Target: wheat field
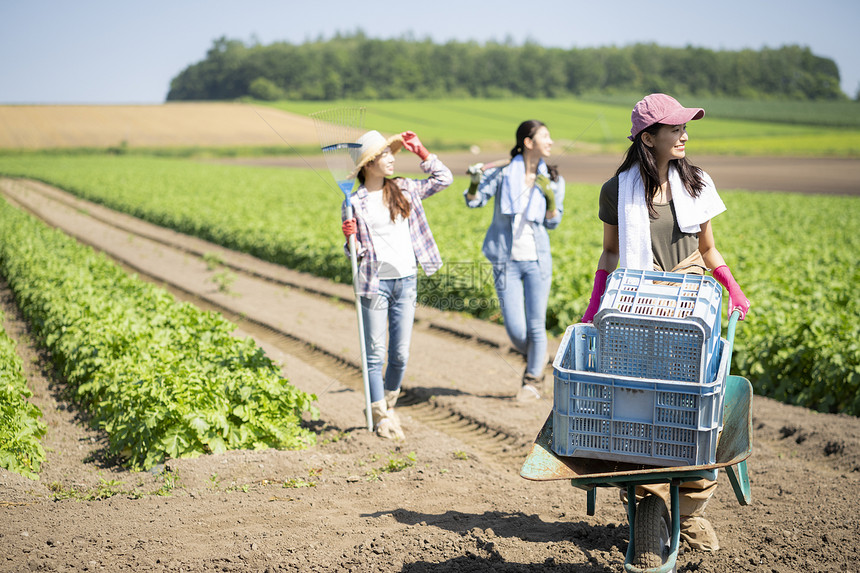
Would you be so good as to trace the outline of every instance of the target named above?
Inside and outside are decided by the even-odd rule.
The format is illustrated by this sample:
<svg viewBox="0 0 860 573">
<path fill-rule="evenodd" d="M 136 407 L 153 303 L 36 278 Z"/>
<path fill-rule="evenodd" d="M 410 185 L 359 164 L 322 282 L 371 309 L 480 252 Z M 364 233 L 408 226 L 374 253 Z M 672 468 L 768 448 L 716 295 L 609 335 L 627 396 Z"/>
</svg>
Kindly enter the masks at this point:
<svg viewBox="0 0 860 573">
<path fill-rule="evenodd" d="M 0 106 L 0 149 L 40 149 L 86 147 L 107 147 L 121 145 L 132 147 L 169 147 L 200 146 L 207 147 L 288 145 L 297 147 L 317 144 L 317 139 L 312 118 L 257 105 L 238 103 L 201 103 L 171 103 L 152 105 L 18 105 Z"/>
</svg>

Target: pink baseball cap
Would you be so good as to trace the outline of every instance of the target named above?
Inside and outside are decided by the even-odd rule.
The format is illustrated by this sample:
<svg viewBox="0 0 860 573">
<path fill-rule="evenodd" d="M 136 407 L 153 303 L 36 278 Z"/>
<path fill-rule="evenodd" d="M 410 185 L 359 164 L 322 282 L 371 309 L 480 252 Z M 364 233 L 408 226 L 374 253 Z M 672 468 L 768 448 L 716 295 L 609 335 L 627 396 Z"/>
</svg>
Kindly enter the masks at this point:
<svg viewBox="0 0 860 573">
<path fill-rule="evenodd" d="M 679 125 L 704 117 L 705 111 L 701 108 L 685 108 L 675 99 L 668 95 L 660 93 L 647 95 L 634 106 L 631 116 L 632 124 L 631 135 L 627 138 L 633 141 L 637 135 L 646 128 L 657 123 L 672 125 Z"/>
</svg>

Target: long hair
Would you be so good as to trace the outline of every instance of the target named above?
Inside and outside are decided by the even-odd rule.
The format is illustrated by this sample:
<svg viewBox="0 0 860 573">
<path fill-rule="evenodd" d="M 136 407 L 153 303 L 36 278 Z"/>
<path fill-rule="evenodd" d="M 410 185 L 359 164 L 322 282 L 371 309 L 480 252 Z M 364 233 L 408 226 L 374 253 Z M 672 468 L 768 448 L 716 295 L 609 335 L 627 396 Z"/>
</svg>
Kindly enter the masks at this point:
<svg viewBox="0 0 860 573">
<path fill-rule="evenodd" d="M 533 138 L 535 134 L 540 127 L 546 127 L 544 123 L 538 120 L 528 120 L 521 123 L 516 130 L 516 145 L 510 150 L 510 156 L 512 159 L 517 155 L 522 154 L 524 150 L 524 140 L 527 138 Z M 558 171 L 556 166 L 547 164 L 547 168 L 552 181 L 558 181 Z"/>
<path fill-rule="evenodd" d="M 395 181 L 397 178 L 384 178 L 383 187 L 383 203 L 388 207 L 391 221 L 394 222 L 399 214 L 404 219 L 408 219 L 411 209 L 411 204 Z M 364 166 L 357 175 L 360 184 L 364 185 L 365 181 Z"/>
<path fill-rule="evenodd" d="M 638 163 L 641 177 L 644 185 L 646 203 L 649 213 L 653 217 L 658 216 L 653 204 L 655 195 L 660 191 L 659 175 L 653 151 L 642 140 L 642 134 L 646 132 L 654 136 L 664 124 L 656 123 L 646 128 L 636 135 L 633 142 L 628 149 L 622 163 L 616 171 L 616 177 Z M 694 197 L 698 197 L 705 184 L 700 167 L 691 164 L 685 157 L 670 160 L 670 165 L 674 164 L 687 191 Z"/>
</svg>

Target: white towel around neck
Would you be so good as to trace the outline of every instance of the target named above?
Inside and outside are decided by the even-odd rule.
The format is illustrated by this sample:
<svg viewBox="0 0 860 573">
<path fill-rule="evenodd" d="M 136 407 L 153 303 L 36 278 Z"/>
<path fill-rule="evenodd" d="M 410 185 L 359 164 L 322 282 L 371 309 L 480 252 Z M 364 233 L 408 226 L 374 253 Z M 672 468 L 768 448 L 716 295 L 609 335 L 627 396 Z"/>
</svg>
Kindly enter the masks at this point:
<svg viewBox="0 0 860 573">
<path fill-rule="evenodd" d="M 507 174 L 502 183 L 501 192 L 501 213 L 508 215 L 522 214 L 525 219 L 537 223 L 542 223 L 546 216 L 546 199 L 535 183 L 530 187 L 524 186 L 525 176 L 525 165 L 523 157 L 520 153 L 514 157 L 509 164 Z M 537 170 L 537 174 L 547 176 L 549 175 L 545 162 L 541 158 Z"/>
<path fill-rule="evenodd" d="M 650 222 L 643 185 L 638 164 L 619 175 L 618 216 L 620 260 L 620 267 L 641 270 L 653 270 L 653 258 L 650 233 Z M 684 186 L 676 167 L 669 165 L 669 181 L 677 220 L 680 230 L 685 233 L 699 233 L 701 225 L 727 209 L 718 194 L 710 176 L 702 170 L 704 186 L 698 198 L 691 196 Z"/>
</svg>

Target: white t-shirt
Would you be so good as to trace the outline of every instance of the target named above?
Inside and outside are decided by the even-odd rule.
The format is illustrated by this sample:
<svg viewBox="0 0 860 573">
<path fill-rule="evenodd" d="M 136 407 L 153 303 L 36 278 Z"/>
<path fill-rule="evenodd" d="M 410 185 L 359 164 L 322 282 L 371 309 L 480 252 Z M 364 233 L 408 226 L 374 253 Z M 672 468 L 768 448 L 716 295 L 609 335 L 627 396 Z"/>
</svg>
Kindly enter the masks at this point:
<svg viewBox="0 0 860 573">
<path fill-rule="evenodd" d="M 367 213 L 368 217 L 367 224 L 371 234 L 372 243 L 379 263 L 379 279 L 386 279 L 402 278 L 416 274 L 417 266 L 412 244 L 408 221 L 399 214 L 392 223 L 389 209 L 384 203 L 382 190 L 368 193 Z"/>
<path fill-rule="evenodd" d="M 535 223 L 526 219 L 521 213 L 514 215 L 513 226 L 513 234 L 511 254 L 511 260 L 518 261 L 532 261 L 538 259 L 536 247 L 534 227 Z"/>
</svg>

